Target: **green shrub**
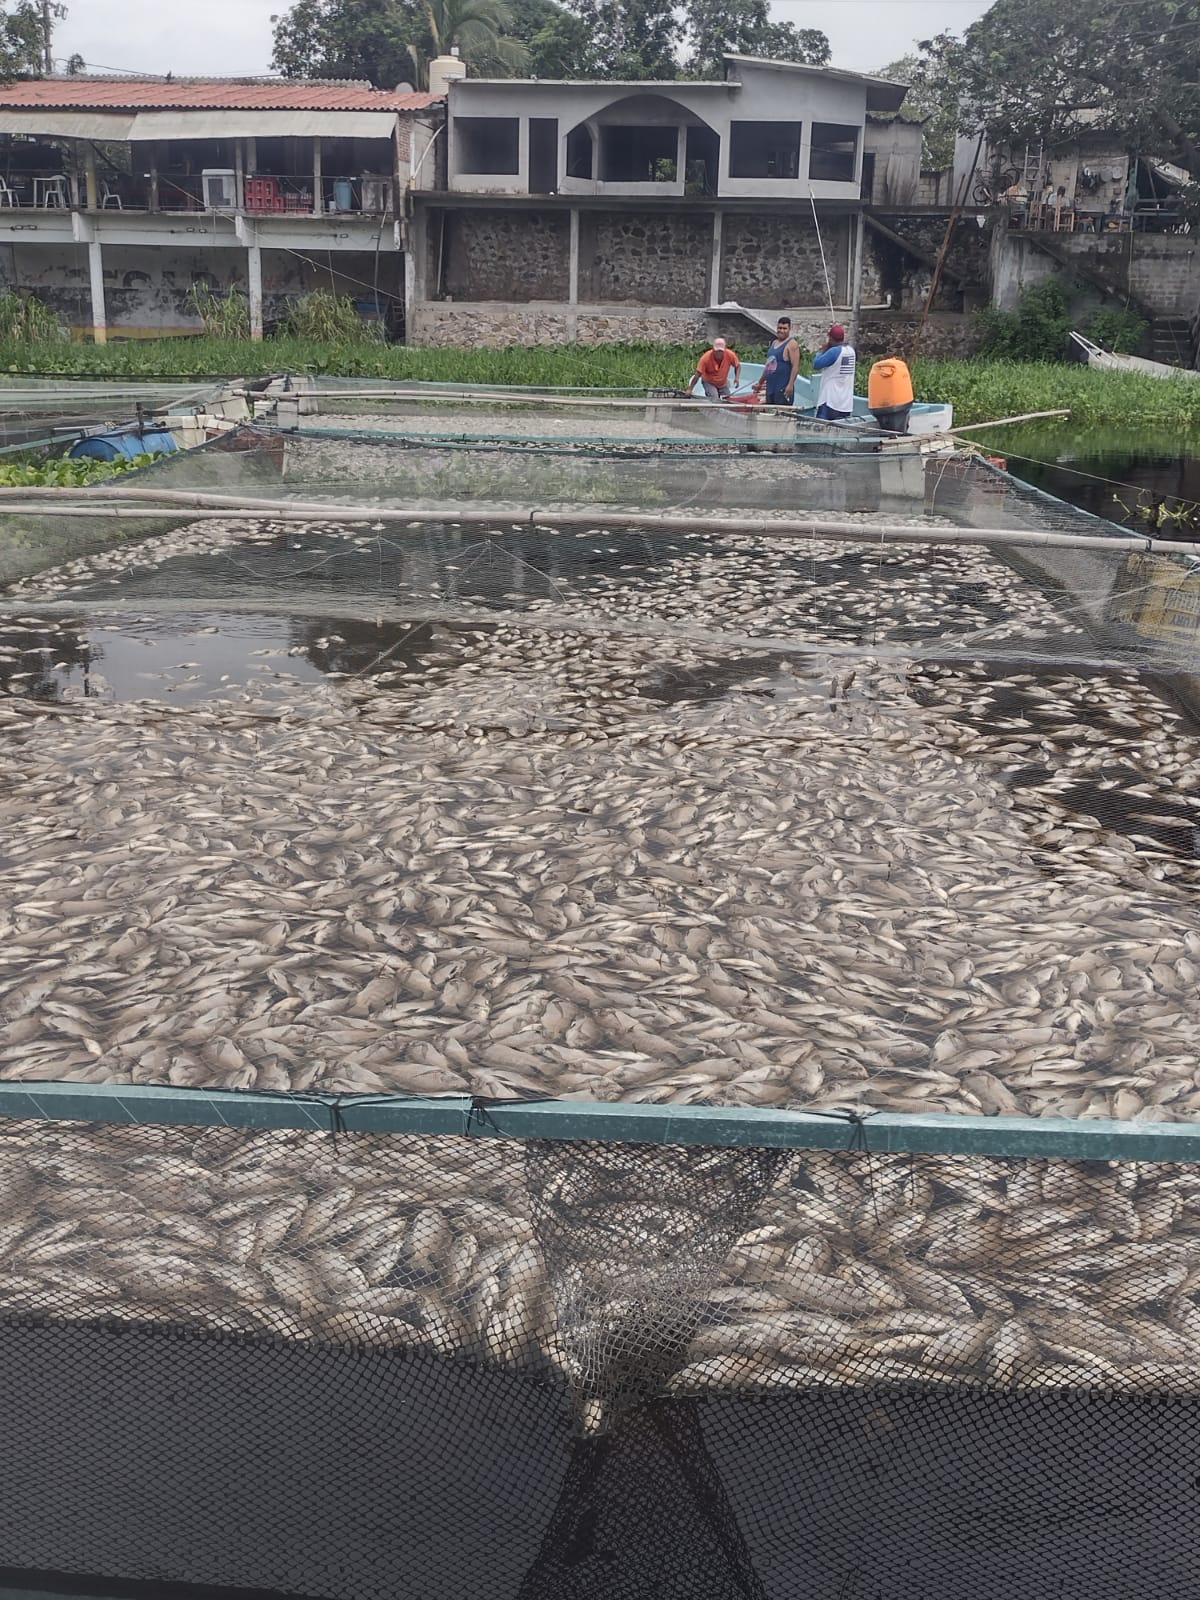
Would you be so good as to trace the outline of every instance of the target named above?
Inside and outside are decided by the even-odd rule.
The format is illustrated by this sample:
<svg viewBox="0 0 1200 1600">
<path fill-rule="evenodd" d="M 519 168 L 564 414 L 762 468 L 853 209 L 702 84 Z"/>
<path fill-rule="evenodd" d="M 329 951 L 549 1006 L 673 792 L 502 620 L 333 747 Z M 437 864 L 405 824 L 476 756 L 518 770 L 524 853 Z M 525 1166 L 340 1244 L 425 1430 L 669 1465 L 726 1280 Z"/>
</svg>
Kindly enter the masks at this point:
<svg viewBox="0 0 1200 1600">
<path fill-rule="evenodd" d="M 248 303 L 239 290 L 232 288 L 224 295 L 216 294 L 204 280 L 192 283 L 187 300 L 201 320 L 206 334 L 217 339 L 248 339 L 250 330 Z"/>
<path fill-rule="evenodd" d="M 13 340 L 23 344 L 36 345 L 62 341 L 68 336 L 54 312 L 34 297 L 13 292 L 0 293 L 0 340 Z"/>
<path fill-rule="evenodd" d="M 352 299 L 337 296 L 327 290 L 318 290 L 309 294 L 295 304 L 286 321 L 287 333 L 295 338 L 339 345 L 381 342 L 383 332 L 381 324 L 368 322 L 361 318 Z"/>
<path fill-rule="evenodd" d="M 1117 353 L 1129 354 L 1137 351 L 1148 329 L 1147 322 L 1131 309 L 1126 308 L 1121 310 L 1104 309 L 1095 313 L 1086 324 L 1083 330 L 1093 341 Z"/>
<path fill-rule="evenodd" d="M 151 464 L 155 458 L 145 454 L 130 459 L 122 458 L 109 462 L 88 458 L 71 459 L 64 456 L 47 460 L 11 460 L 0 463 L 0 487 L 81 487 L 109 479 Z"/>
<path fill-rule="evenodd" d="M 984 337 L 979 352 L 981 356 L 1018 361 L 1053 361 L 1066 359 L 1073 322 L 1064 289 L 1058 278 L 1048 278 L 1024 291 L 1015 313 L 988 308 L 978 313 L 977 322 Z"/>
</svg>

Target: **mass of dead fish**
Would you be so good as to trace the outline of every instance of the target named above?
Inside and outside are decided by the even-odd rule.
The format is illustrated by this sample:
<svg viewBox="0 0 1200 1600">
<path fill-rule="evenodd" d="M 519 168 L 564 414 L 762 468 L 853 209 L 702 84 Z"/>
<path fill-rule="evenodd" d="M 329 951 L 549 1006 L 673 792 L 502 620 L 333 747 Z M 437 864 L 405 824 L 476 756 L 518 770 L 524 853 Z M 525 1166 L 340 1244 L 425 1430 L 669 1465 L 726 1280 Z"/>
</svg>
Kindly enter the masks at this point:
<svg viewBox="0 0 1200 1600">
<path fill-rule="evenodd" d="M 18 676 L 0 703 L 0 1076 L 268 1090 L 575 1097 L 741 1105 L 1191 1120 L 1200 1110 L 1196 865 L 1185 836 L 1200 750 L 1186 720 L 1129 669 L 1084 672 L 997 657 L 1075 637 L 1077 625 L 982 551 L 894 552 L 741 538 L 669 552 L 654 573 L 563 570 L 539 592 L 497 591 L 472 620 L 437 618 L 447 578 L 400 592 L 426 627 L 419 661 L 374 660 L 325 688 L 250 685 L 183 709 L 152 700 L 34 701 Z M 1193 1188 L 1188 1169 L 1112 1167 L 1071 1180 L 1062 1164 L 841 1166 L 806 1156 L 732 1256 L 670 1381 L 882 1382 L 906 1372 L 998 1381 L 1076 1368 L 1079 1382 L 1149 1386 L 1158 1367 L 1191 1362 Z M 487 1197 L 491 1154 L 463 1156 L 452 1201 L 399 1176 L 353 1178 L 333 1159 L 326 1185 L 291 1148 L 261 1194 L 214 1142 L 171 1131 L 130 1191 L 148 1220 L 85 1265 L 103 1221 L 99 1180 L 38 1186 L 1 1259 L 17 1306 L 54 1290 L 67 1306 L 167 1304 L 145 1286 L 177 1280 L 207 1316 L 250 1308 L 297 1338 L 361 1307 L 395 1321 L 399 1341 L 570 1367 L 555 1336 L 555 1299 L 527 1230 L 519 1171 L 506 1171 L 488 1224 L 467 1204 Z M 270 526 L 209 524 L 28 581 L 12 624 L 56 643 L 87 624 L 35 606 L 93 593 L 106 572 L 279 539 Z M 177 1191 L 198 1255 L 182 1258 L 167 1217 Z M 57 1214 L 77 1187 L 92 1194 L 86 1227 Z M 85 1132 L 22 1130 L 13 1139 L 87 1141 Z M 373 530 L 315 530 L 316 539 L 367 542 Z"/>
<path fill-rule="evenodd" d="M 534 1224 L 521 1145 L 483 1138 L 346 1135 L 9 1123 L 0 1128 L 0 1314 L 174 1325 L 411 1350 L 509 1365 L 567 1383 L 586 1406 L 636 1364 L 671 1392 L 734 1386 L 865 1386 L 923 1382 L 1014 1387 L 1187 1393 L 1200 1384 L 1200 1173 L 1189 1166 L 807 1152 L 790 1155 L 732 1250 L 713 1253 L 705 1234 L 720 1232 L 699 1170 L 691 1203 L 648 1207 L 631 1166 L 643 1153 L 625 1149 L 631 1181 L 575 1215 L 570 1178 L 584 1158 L 566 1145 L 558 1199 L 570 1261 L 545 1256 Z M 636 1298 L 614 1296 L 588 1328 L 571 1324 L 572 1284 L 601 1243 L 607 1279 L 639 1285 Z M 646 1271 L 650 1224 L 676 1239 L 661 1270 Z"/>
</svg>

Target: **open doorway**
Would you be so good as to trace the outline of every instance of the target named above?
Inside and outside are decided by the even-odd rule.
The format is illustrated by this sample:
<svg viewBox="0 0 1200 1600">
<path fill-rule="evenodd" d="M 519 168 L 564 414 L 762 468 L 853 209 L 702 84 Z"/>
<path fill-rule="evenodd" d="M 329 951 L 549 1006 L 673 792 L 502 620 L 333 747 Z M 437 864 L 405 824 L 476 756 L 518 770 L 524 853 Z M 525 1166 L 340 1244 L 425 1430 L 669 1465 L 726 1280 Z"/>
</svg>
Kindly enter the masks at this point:
<svg viewBox="0 0 1200 1600">
<path fill-rule="evenodd" d="M 529 193 L 548 195 L 556 192 L 558 185 L 558 120 L 554 118 L 534 118 L 529 119 Z"/>
</svg>

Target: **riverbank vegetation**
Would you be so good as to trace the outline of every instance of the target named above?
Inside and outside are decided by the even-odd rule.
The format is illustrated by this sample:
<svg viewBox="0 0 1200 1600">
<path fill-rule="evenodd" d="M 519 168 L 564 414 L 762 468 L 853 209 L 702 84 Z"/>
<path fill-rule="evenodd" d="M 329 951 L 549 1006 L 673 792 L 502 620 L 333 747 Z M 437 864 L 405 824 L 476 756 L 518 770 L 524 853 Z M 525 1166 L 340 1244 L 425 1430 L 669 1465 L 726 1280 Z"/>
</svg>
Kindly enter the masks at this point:
<svg viewBox="0 0 1200 1600">
<path fill-rule="evenodd" d="M 104 347 L 58 342 L 40 344 L 0 337 L 0 369 L 9 373 L 104 377 L 116 379 L 238 377 L 288 372 L 458 383 L 679 389 L 692 371 L 701 346 L 617 345 L 438 350 L 357 342 L 324 342 L 287 335 L 257 343 L 207 337 L 114 343 Z M 1069 407 L 1073 422 L 1200 432 L 1200 379 L 1163 380 L 1132 372 L 1101 371 L 1060 363 L 978 358 L 966 361 L 916 361 L 913 371 L 919 397 L 952 403 L 958 425 L 1038 411 Z M 741 352 L 746 360 L 761 359 L 766 340 L 742 342 Z M 868 362 L 860 363 L 860 390 L 865 390 Z"/>
</svg>

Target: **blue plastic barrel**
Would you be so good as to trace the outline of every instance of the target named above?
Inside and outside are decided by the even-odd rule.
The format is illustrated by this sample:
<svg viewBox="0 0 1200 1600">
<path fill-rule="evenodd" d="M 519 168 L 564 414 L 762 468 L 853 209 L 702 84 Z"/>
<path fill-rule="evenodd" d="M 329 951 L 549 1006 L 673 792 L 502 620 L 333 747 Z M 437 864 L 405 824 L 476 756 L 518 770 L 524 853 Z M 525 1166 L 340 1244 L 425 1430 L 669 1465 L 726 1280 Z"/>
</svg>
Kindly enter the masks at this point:
<svg viewBox="0 0 1200 1600">
<path fill-rule="evenodd" d="M 351 181 L 347 179 L 336 179 L 333 184 L 334 204 L 335 210 L 339 212 L 350 212 L 353 208 L 353 190 Z"/>
<path fill-rule="evenodd" d="M 161 456 L 178 453 L 179 445 L 170 431 L 147 429 L 143 433 L 133 430 L 118 430 L 92 435 L 76 442 L 68 452 L 71 459 L 89 458 L 109 462 L 122 458 L 130 460 L 142 455 Z"/>
</svg>

